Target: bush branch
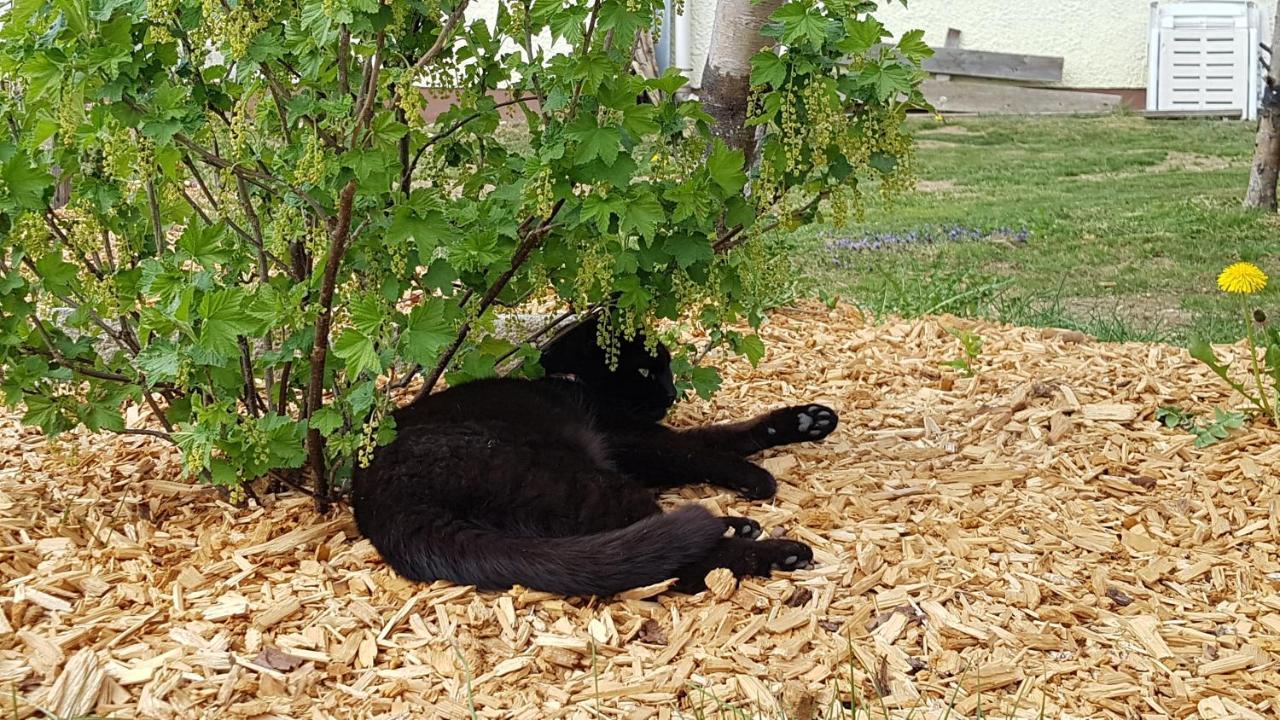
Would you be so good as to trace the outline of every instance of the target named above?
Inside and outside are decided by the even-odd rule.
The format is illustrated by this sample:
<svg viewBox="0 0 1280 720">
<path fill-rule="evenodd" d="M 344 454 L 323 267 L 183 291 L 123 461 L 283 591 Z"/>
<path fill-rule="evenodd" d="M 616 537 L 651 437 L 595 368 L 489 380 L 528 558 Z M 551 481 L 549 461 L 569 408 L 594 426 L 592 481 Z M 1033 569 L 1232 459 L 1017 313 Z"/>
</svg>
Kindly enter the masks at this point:
<svg viewBox="0 0 1280 720">
<path fill-rule="evenodd" d="M 409 73 L 410 86 L 426 65 L 433 61 L 443 50 L 447 41 L 451 36 L 455 27 L 462 18 L 471 0 L 460 0 L 459 4 L 446 19 L 441 28 L 440 32 L 432 46 L 415 62 Z"/>
<path fill-rule="evenodd" d="M 554 219 L 565 203 L 562 198 L 554 206 L 546 219 L 535 229 L 527 235 L 513 256 L 510 266 L 490 287 L 482 297 L 476 311 L 476 317 L 480 317 L 496 300 L 515 274 L 540 243 L 542 239 L 552 228 Z M 454 340 L 440 357 L 430 374 L 425 379 L 423 385 L 415 395 L 411 402 L 416 402 L 430 393 L 465 340 L 471 330 L 471 323 L 467 322 L 460 327 Z"/>
<path fill-rule="evenodd" d="M 338 204 L 338 218 L 333 231 L 331 247 L 325 266 L 318 299 L 319 311 L 316 321 L 314 342 L 311 354 L 311 363 L 307 402 L 304 409 L 306 417 L 311 417 L 322 407 L 324 386 L 323 379 L 332 319 L 332 308 L 338 272 L 346 249 L 351 227 L 351 214 L 357 187 L 355 181 L 351 179 L 341 191 Z M 325 460 L 325 437 L 316 427 L 309 427 L 306 442 L 313 485 L 315 489 L 318 509 L 324 513 L 328 508 L 328 481 Z"/>
</svg>

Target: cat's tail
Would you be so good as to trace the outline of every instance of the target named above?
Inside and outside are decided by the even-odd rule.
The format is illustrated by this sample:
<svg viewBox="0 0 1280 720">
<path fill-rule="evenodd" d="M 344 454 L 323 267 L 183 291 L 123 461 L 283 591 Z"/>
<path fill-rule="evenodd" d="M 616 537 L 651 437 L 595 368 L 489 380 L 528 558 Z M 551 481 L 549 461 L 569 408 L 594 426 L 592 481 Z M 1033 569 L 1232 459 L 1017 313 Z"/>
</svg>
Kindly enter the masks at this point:
<svg viewBox="0 0 1280 720">
<path fill-rule="evenodd" d="M 725 534 L 725 522 L 699 505 L 687 505 L 668 513 L 649 516 L 627 527 L 595 534 L 564 537 L 512 537 L 473 526 L 455 525 L 445 534 L 438 525 L 421 537 L 406 540 L 396 553 L 383 553 L 390 564 L 405 578 L 423 581 L 443 579 L 484 589 L 505 589 L 517 584 L 537 590 L 566 595 L 608 595 L 674 578 L 680 568 L 705 557 Z"/>
</svg>

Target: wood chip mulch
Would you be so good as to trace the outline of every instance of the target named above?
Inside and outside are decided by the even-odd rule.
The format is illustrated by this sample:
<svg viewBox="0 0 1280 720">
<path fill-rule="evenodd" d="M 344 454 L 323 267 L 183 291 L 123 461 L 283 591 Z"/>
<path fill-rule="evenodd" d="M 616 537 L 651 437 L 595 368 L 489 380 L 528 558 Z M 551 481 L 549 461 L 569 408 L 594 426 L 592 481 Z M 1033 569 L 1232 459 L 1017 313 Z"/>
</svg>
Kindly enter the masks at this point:
<svg viewBox="0 0 1280 720">
<path fill-rule="evenodd" d="M 765 581 L 721 582 L 699 596 L 652 596 L 653 588 L 601 603 L 530 592 L 484 593 L 445 584 L 415 585 L 396 578 L 357 533 L 345 509 L 318 518 L 305 497 L 282 494 L 263 507 L 231 508 L 213 491 L 183 483 L 176 454 L 151 438 L 72 434 L 50 445 L 8 413 L 0 427 L 0 701 L 5 717 L 288 718 L 654 718 L 709 717 L 729 705 L 771 718 L 867 717 L 916 717 L 1179 718 L 1260 720 L 1280 716 L 1280 434 L 1257 422 L 1205 451 L 1153 419 L 1159 405 L 1177 404 L 1203 412 L 1235 402 L 1215 378 L 1178 348 L 1140 344 L 1106 345 L 1066 331 L 1013 328 L 950 318 L 870 323 L 851 309 L 806 305 L 774 315 L 763 333 L 771 352 L 758 367 L 726 362 L 725 388 L 712 402 L 684 404 L 673 416 L 676 425 L 742 417 L 784 404 L 818 400 L 841 410 L 841 428 L 825 444 L 781 449 L 762 460 L 783 482 L 776 502 L 752 504 L 711 488 L 685 489 L 669 498 L 733 511 L 816 547 L 816 568 Z M 940 366 L 960 353 L 954 327 L 969 327 L 986 339 L 974 379 Z"/>
</svg>

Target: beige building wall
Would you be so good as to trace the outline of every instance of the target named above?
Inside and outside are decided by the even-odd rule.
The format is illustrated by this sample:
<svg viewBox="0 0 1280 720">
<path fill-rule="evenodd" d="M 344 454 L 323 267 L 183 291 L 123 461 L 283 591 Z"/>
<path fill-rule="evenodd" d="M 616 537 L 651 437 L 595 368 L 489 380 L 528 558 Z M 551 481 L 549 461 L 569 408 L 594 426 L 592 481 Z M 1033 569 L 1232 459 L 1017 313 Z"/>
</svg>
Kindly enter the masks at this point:
<svg viewBox="0 0 1280 720">
<path fill-rule="evenodd" d="M 1150 0 L 911 0 L 905 9 L 897 0 L 883 0 L 877 16 L 896 36 L 915 27 L 925 30 L 928 43 L 941 46 L 950 27 L 961 31 L 961 48 L 1028 54 L 1064 56 L 1064 86 L 1079 88 L 1144 88 L 1147 83 L 1147 52 Z M 711 39 L 716 0 L 686 0 L 686 11 L 690 16 L 692 43 L 692 81 L 697 87 Z M 466 14 L 470 18 L 496 18 L 498 0 L 475 0 Z M 1267 22 L 1260 37 L 1269 38 L 1274 2 L 1258 3 Z"/>
<path fill-rule="evenodd" d="M 884 0 L 876 15 L 897 36 L 913 28 L 925 29 L 927 43 L 941 46 L 950 27 L 961 31 L 961 48 L 969 49 L 1065 57 L 1063 86 L 1079 88 L 1144 88 L 1147 83 L 1147 46 L 1151 5 L 1150 0 L 911 0 L 905 9 L 897 0 Z M 699 78 L 709 42 L 715 0 L 687 0 L 693 11 L 695 83 Z M 1258 3 L 1268 21 L 1260 37 L 1270 38 L 1270 19 L 1276 4 L 1270 1 Z"/>
</svg>

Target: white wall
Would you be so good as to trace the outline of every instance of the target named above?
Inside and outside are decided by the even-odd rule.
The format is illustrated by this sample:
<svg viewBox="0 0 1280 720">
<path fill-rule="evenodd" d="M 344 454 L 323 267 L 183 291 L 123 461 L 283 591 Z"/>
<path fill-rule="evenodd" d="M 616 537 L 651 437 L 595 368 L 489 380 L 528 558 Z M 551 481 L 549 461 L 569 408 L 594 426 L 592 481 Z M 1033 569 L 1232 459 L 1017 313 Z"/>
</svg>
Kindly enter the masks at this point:
<svg viewBox="0 0 1280 720">
<path fill-rule="evenodd" d="M 961 48 L 1065 57 L 1063 86 L 1102 88 L 1145 88 L 1147 80 L 1146 56 L 1150 7 L 1150 0 L 911 0 L 905 9 L 898 0 L 883 0 L 877 16 L 897 36 L 910 29 L 922 28 L 929 44 L 942 45 L 949 27 L 961 30 Z M 694 86 L 698 85 L 711 38 L 716 0 L 685 0 L 693 38 L 692 58 Z M 468 18 L 496 18 L 497 0 L 475 0 L 467 12 Z M 1261 37 L 1269 39 L 1274 2 L 1259 2 L 1267 21 Z"/>
<path fill-rule="evenodd" d="M 968 49 L 1043 55 L 1064 56 L 1064 85 L 1070 87 L 1143 87 L 1146 83 L 1146 58 L 1150 4 L 1145 0 L 1023 0 L 1019 3 L 1000 0 L 913 0 L 906 9 L 896 3 L 882 8 L 881 18 L 895 34 L 914 27 L 924 28 L 929 44 L 942 45 L 949 27 L 961 30 L 960 47 Z"/>
</svg>

